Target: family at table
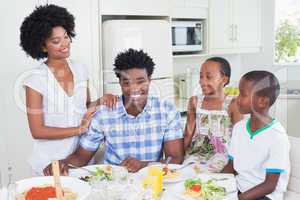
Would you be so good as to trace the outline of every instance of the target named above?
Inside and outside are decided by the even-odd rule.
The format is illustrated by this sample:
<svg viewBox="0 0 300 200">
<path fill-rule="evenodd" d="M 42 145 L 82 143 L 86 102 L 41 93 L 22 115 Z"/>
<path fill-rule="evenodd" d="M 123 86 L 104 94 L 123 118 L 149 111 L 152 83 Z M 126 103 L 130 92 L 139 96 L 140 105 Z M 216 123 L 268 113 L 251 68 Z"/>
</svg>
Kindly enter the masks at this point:
<svg viewBox="0 0 300 200">
<path fill-rule="evenodd" d="M 290 171 L 289 160 L 289 141 L 285 130 L 280 123 L 269 114 L 269 109 L 274 103 L 279 94 L 280 88 L 278 80 L 273 73 L 266 71 L 252 71 L 243 75 L 239 83 L 239 95 L 235 98 L 224 93 L 224 87 L 230 82 L 231 70 L 230 64 L 226 59 L 219 57 L 210 57 L 201 65 L 199 83 L 203 92 L 189 99 L 187 111 L 187 123 L 182 131 L 181 117 L 174 104 L 167 100 L 148 94 L 152 75 L 155 68 L 155 61 L 146 51 L 129 48 L 119 53 L 114 62 L 114 71 L 122 91 L 120 95 L 107 94 L 91 103 L 88 72 L 82 64 L 69 59 L 72 40 L 75 36 L 74 27 L 74 17 L 65 8 L 50 4 L 38 7 L 24 19 L 21 28 L 20 45 L 27 54 L 33 58 L 42 61 L 38 67 L 34 68 L 24 82 L 28 121 L 34 145 L 29 161 L 33 175 L 51 175 L 51 160 L 59 160 L 61 173 L 67 174 L 69 164 L 80 167 L 93 163 L 93 158 L 100 146 L 104 145 L 104 163 L 124 166 L 131 172 L 136 172 L 145 167 L 151 162 L 165 162 L 165 158 L 172 157 L 170 163 L 180 164 L 192 161 L 206 165 L 208 172 L 235 173 L 240 200 L 258 199 L 263 200 L 273 200 L 282 199 L 287 186 Z M 250 118 L 242 118 L 246 114 L 250 114 Z"/>
</svg>

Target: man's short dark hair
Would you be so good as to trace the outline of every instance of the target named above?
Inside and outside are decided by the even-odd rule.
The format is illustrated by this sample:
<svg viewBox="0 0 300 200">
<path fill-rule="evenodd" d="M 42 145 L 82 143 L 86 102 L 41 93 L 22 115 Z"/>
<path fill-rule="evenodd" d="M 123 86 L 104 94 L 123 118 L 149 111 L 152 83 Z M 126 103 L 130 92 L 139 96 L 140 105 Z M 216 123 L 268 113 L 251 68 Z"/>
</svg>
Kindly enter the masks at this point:
<svg viewBox="0 0 300 200">
<path fill-rule="evenodd" d="M 131 48 L 127 50 L 118 54 L 115 60 L 114 65 L 115 66 L 114 71 L 117 77 L 120 78 L 120 73 L 125 70 L 136 68 L 141 69 L 146 69 L 148 77 L 149 76 L 151 76 L 153 72 L 155 64 L 150 56 L 142 50 L 136 50 Z"/>
<path fill-rule="evenodd" d="M 210 61 L 216 62 L 220 64 L 220 73 L 227 77 L 228 77 L 228 81 L 225 85 L 229 84 L 231 75 L 231 68 L 230 64 L 225 58 L 219 57 L 210 57 L 212 58 L 208 58 L 205 62 Z"/>
<path fill-rule="evenodd" d="M 278 80 L 274 74 L 270 72 L 266 71 L 260 71 L 256 70 L 258 71 L 251 71 L 243 75 L 242 79 L 252 82 L 254 87 L 254 94 L 265 97 L 269 98 L 270 102 L 270 106 L 273 105 L 277 98 L 280 92 L 280 85 Z"/>
<path fill-rule="evenodd" d="M 65 8 L 61 7 L 52 4 L 48 4 L 42 6 L 36 7 L 34 11 L 28 16 L 24 20 L 20 28 L 20 45 L 27 54 L 33 58 L 38 60 L 47 57 L 47 52 L 43 52 L 43 47 L 45 44 L 45 40 L 51 36 L 52 30 L 55 27 L 59 26 L 63 27 L 66 31 L 69 37 L 72 38 L 75 36 L 74 27 L 75 25 L 74 20 L 74 16 L 69 13 Z"/>
</svg>

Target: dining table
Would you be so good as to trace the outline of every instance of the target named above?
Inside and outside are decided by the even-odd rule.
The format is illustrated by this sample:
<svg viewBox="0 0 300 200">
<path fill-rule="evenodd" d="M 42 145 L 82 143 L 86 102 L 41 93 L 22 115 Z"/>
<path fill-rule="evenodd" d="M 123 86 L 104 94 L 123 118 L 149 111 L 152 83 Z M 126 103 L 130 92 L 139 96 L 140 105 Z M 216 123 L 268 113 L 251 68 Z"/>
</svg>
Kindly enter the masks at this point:
<svg viewBox="0 0 300 200">
<path fill-rule="evenodd" d="M 178 172 L 180 172 L 180 176 L 175 179 L 167 181 L 163 181 L 163 190 L 160 196 L 159 200 L 196 200 L 184 195 L 184 184 L 185 180 L 190 179 L 199 178 L 204 181 L 213 180 L 219 185 L 226 189 L 226 196 L 222 199 L 227 200 L 238 200 L 238 192 L 235 178 L 233 174 L 212 173 L 208 171 L 205 167 L 198 164 L 192 164 L 185 166 L 181 165 L 169 164 L 170 169 L 178 169 Z M 103 188 L 105 186 L 93 187 L 90 194 L 86 200 L 142 200 L 152 200 L 153 198 L 145 197 L 146 190 L 142 189 L 142 182 L 143 178 L 147 175 L 147 168 L 144 168 L 139 171 L 135 173 L 128 173 L 127 179 L 124 183 L 116 182 L 112 182 L 106 183 L 106 188 L 110 188 L 112 190 L 105 195 Z M 85 173 L 84 170 L 79 169 L 75 169 L 70 171 L 70 176 L 78 177 Z M 122 195 L 117 195 L 118 192 L 122 193 Z"/>
<path fill-rule="evenodd" d="M 192 163 L 194 164 L 183 165 L 169 164 L 168 167 L 172 170 L 176 170 L 179 175 L 173 179 L 163 179 L 162 186 L 162 192 L 158 199 L 161 200 L 203 200 L 200 198 L 196 199 L 185 195 L 185 189 L 184 184 L 187 179 L 201 179 L 202 182 L 206 182 L 210 180 L 214 181 L 216 185 L 225 188 L 226 194 L 222 200 L 238 200 L 238 192 L 235 178 L 233 174 L 211 173 L 204 165 Z M 89 183 L 91 187 L 90 191 L 85 199 L 78 199 L 81 200 L 153 200 L 152 195 L 152 191 L 144 188 L 143 181 L 147 175 L 149 166 L 142 169 L 135 173 L 128 173 L 126 169 L 126 179 L 115 181 L 102 181 L 95 184 Z M 70 169 L 69 176 L 75 178 L 81 178 L 88 174 L 87 171 L 99 167 L 108 166 L 103 164 L 93 165 L 75 169 Z M 7 188 L 3 187 L 0 190 L 0 199 L 10 200 L 14 200 L 14 198 L 9 198 Z M 121 167 L 119 166 L 111 165 L 113 170 Z M 158 165 L 163 166 L 163 163 Z"/>
</svg>

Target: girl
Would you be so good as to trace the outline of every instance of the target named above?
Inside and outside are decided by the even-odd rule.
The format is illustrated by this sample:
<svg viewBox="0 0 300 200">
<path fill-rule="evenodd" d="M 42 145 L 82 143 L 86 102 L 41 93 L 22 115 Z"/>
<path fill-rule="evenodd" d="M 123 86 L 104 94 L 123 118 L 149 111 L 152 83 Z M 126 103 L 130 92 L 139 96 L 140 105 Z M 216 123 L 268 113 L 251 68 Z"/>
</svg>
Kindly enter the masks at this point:
<svg viewBox="0 0 300 200">
<path fill-rule="evenodd" d="M 207 170 L 214 172 L 218 172 L 223 169 L 227 162 L 227 149 L 231 136 L 231 126 L 242 118 L 242 117 L 237 108 L 235 100 L 224 94 L 224 87 L 229 83 L 231 72 L 230 64 L 224 58 L 214 57 L 206 60 L 202 66 L 200 72 L 200 81 L 199 81 L 202 91 L 202 95 L 192 96 L 189 101 L 188 106 L 187 121 L 185 129 L 184 142 L 186 153 L 186 158 L 185 162 L 195 161 L 202 164 Z"/>
<path fill-rule="evenodd" d="M 59 160 L 66 157 L 76 149 L 79 136 L 85 133 L 95 110 L 95 106 L 106 102 L 116 102 L 117 98 L 111 95 L 99 99 L 91 104 L 88 86 L 88 74 L 86 70 L 83 66 L 76 62 L 69 60 L 71 38 L 75 37 L 74 28 L 74 17 L 64 8 L 53 5 L 46 5 L 38 7 L 24 20 L 20 29 L 21 46 L 26 53 L 33 58 L 39 60 L 45 58 L 45 61 L 40 64 L 37 68 L 31 71 L 24 81 L 24 85 L 26 89 L 26 103 L 29 126 L 34 142 L 33 152 L 30 157 L 29 160 L 33 173 L 37 175 L 41 175 L 43 169 L 53 160 Z M 91 106 L 88 112 L 87 106 Z"/>
</svg>

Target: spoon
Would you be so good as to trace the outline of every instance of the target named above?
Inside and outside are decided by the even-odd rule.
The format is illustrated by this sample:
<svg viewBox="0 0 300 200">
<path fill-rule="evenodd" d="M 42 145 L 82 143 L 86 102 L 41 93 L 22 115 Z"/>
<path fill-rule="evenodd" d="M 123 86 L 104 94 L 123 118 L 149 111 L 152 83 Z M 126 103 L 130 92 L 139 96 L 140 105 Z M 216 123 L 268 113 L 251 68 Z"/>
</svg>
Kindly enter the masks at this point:
<svg viewBox="0 0 300 200">
<path fill-rule="evenodd" d="M 163 168 L 163 170 L 166 176 L 166 174 L 167 174 L 169 169 L 168 166 L 168 165 L 172 158 L 171 156 L 168 156 L 166 160 L 165 165 Z"/>
<path fill-rule="evenodd" d="M 55 161 L 52 161 L 52 168 L 54 181 L 56 196 L 58 200 L 64 200 L 63 196 L 63 192 L 60 180 L 60 176 L 59 163 L 56 159 Z"/>
<path fill-rule="evenodd" d="M 166 164 L 165 162 L 166 166 L 167 167 L 169 163 L 172 159 L 171 155 L 170 157 L 169 155 L 166 160 Z"/>
</svg>

